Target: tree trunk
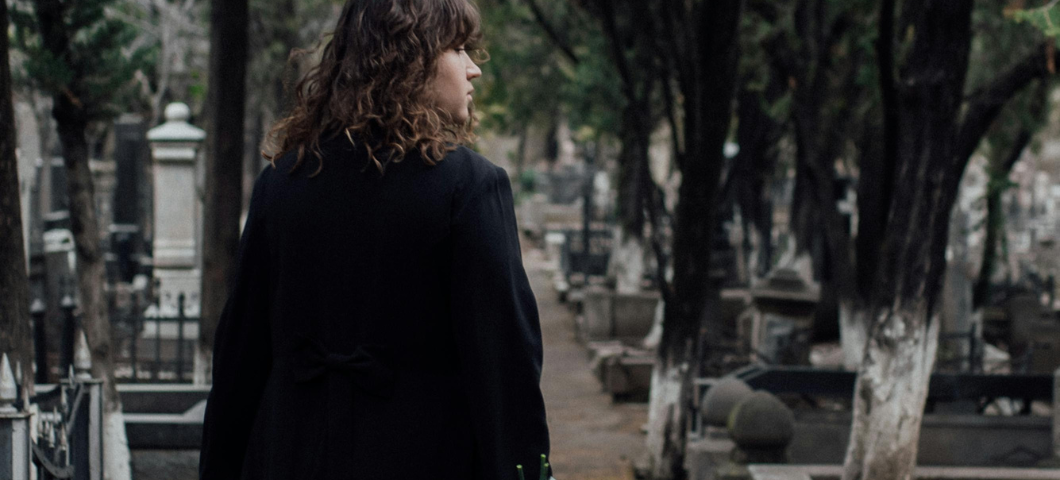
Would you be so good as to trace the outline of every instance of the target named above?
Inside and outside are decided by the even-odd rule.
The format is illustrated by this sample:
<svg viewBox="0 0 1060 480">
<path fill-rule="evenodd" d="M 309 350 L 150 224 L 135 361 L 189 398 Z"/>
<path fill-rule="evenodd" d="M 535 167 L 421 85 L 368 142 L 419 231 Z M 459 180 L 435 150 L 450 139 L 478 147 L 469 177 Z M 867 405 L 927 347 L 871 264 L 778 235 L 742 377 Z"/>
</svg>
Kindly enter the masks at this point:
<svg viewBox="0 0 1060 480">
<path fill-rule="evenodd" d="M 988 166 L 988 180 L 986 192 L 986 211 L 984 248 L 979 275 L 973 288 L 972 304 L 974 308 L 980 308 L 989 301 L 990 287 L 997 263 L 997 255 L 1001 240 L 999 237 L 1004 231 L 1005 216 L 1002 210 L 1002 196 L 1009 186 L 1009 176 L 1012 169 L 1030 142 L 1034 133 L 1031 126 L 1024 124 L 1006 149 L 994 154 Z M 1049 82 L 1040 79 L 1029 114 L 1035 122 L 1042 122 L 1048 102 Z"/>
<path fill-rule="evenodd" d="M 622 143 L 618 161 L 619 172 L 618 199 L 618 214 L 620 223 L 616 237 L 616 248 L 613 253 L 610 267 L 617 280 L 616 290 L 620 293 L 634 293 L 640 291 L 640 286 L 645 270 L 645 256 L 644 235 L 646 200 L 644 182 L 653 182 L 646 167 L 649 161 L 649 148 L 651 132 L 651 126 L 649 122 L 651 111 L 649 104 L 636 98 L 627 98 L 628 105 L 623 109 L 621 131 L 620 135 Z M 634 96 L 642 88 L 629 88 L 628 94 Z"/>
<path fill-rule="evenodd" d="M 121 401 L 116 387 L 110 322 L 107 302 L 105 296 L 105 266 L 96 216 L 92 178 L 89 166 L 88 147 L 84 134 L 87 124 L 79 119 L 81 111 L 62 95 L 57 95 L 54 100 L 56 107 L 55 112 L 66 171 L 70 218 L 76 253 L 78 286 L 80 297 L 81 326 L 85 332 L 91 351 L 93 377 L 104 380 L 104 466 L 106 478 L 115 480 L 131 478 L 130 457 L 122 413 Z"/>
<path fill-rule="evenodd" d="M 866 316 L 868 339 L 855 392 L 851 434 L 842 480 L 912 479 L 928 382 L 933 368 L 938 341 L 940 297 L 946 264 L 945 251 L 948 240 L 950 214 L 967 159 L 957 155 L 958 116 L 961 110 L 971 36 L 971 14 L 973 2 L 938 0 L 904 2 L 901 17 L 909 26 L 900 33 L 911 44 L 903 45 L 905 64 L 900 67 L 900 79 L 884 88 L 900 86 L 882 108 L 896 119 L 894 131 L 887 135 L 894 168 L 884 174 L 893 175 L 893 185 L 901 185 L 901 194 L 894 193 L 887 205 L 887 226 L 879 243 L 879 256 Z M 886 0 L 882 8 L 881 35 L 888 31 L 894 13 Z M 894 58 L 881 54 L 881 73 L 888 79 L 895 72 L 887 62 Z M 879 218 L 879 212 L 869 212 L 868 218 Z"/>
<path fill-rule="evenodd" d="M 649 450 L 652 479 L 684 478 L 684 467 L 686 430 L 692 379 L 698 375 L 722 373 L 718 361 L 725 348 L 719 313 L 719 285 L 711 276 L 710 250 L 725 157 L 723 147 L 729 131 L 736 80 L 736 63 L 739 56 L 738 28 L 744 2 L 729 2 L 694 2 L 690 11 L 683 2 L 669 2 L 661 9 L 663 28 L 659 29 L 676 48 L 671 59 L 684 101 L 684 151 L 676 153 L 682 178 L 675 215 L 673 246 L 674 277 L 671 299 L 666 306 L 656 374 L 664 374 L 662 379 L 654 378 L 653 383 L 667 385 L 665 394 L 653 395 L 650 411 L 669 415 L 650 427 L 661 430 L 650 434 L 665 441 Z M 687 44 L 675 30 L 695 32 Z"/>
<path fill-rule="evenodd" d="M 990 286 L 996 265 L 997 253 L 999 245 L 999 236 L 1003 231 L 1004 215 L 1001 208 L 1003 190 L 997 184 L 996 172 L 990 172 L 986 193 L 986 204 L 985 237 L 980 271 L 973 289 L 973 308 L 980 308 L 989 300 Z M 1007 171 L 1004 176 L 1007 180 Z"/>
<path fill-rule="evenodd" d="M 664 364 L 661 360 L 654 364 L 651 380 L 646 443 L 651 461 L 649 474 L 651 478 L 676 478 L 673 472 L 679 468 L 683 470 L 684 442 L 685 409 L 680 408 L 682 398 L 687 396 L 685 384 L 689 369 L 688 363 L 674 364 Z"/>
<path fill-rule="evenodd" d="M 911 479 L 916 462 L 920 430 L 929 382 L 936 356 L 940 320 L 937 314 L 930 313 L 926 300 L 893 310 L 884 308 L 873 313 L 872 318 L 883 318 L 874 329 L 858 374 L 855 390 L 854 419 L 844 469 L 844 480 L 865 479 Z"/>
<path fill-rule="evenodd" d="M 248 9 L 247 0 L 214 0 L 211 5 L 211 45 L 208 100 L 208 127 L 206 147 L 206 196 L 204 204 L 203 266 L 202 275 L 200 329 L 196 355 L 195 380 L 199 383 L 209 383 L 211 376 L 212 351 L 218 320 L 227 298 L 239 241 L 242 198 L 242 171 L 244 131 Z"/>
<path fill-rule="evenodd" d="M 0 292 L 4 292 L 0 297 L 0 352 L 8 355 L 13 368 L 20 368 L 23 399 L 33 394 L 34 378 L 32 371 L 33 357 L 30 328 L 28 280 L 26 266 L 26 253 L 22 227 L 20 190 L 16 152 L 17 137 L 13 105 L 7 34 L 0 37 Z M 8 32 L 7 2 L 0 2 L 0 31 Z"/>
<path fill-rule="evenodd" d="M 743 87 L 738 94 L 738 119 L 737 142 L 741 149 L 733 161 L 734 203 L 739 206 L 742 218 L 744 261 L 750 278 L 764 277 L 771 267 L 772 247 L 772 204 L 768 190 L 777 160 L 777 144 L 782 134 L 782 125 L 771 117 L 762 105 L 777 102 L 784 92 L 783 86 L 776 75 L 771 75 L 765 91 L 759 92 Z M 757 235 L 757 243 L 751 240 Z"/>
<path fill-rule="evenodd" d="M 97 220 L 86 133 L 89 120 L 87 109 L 80 96 L 81 84 L 75 79 L 53 95 L 52 115 L 55 119 L 66 172 L 68 208 L 77 261 L 77 278 L 80 297 L 81 326 L 86 335 L 91 355 L 93 376 L 103 381 L 104 477 L 109 480 L 128 480 L 131 476 L 130 454 L 122 414 L 122 408 L 114 377 L 114 364 L 108 304 L 105 297 L 105 267 L 101 244 L 100 227 Z M 57 0 L 36 0 L 35 4 L 38 23 L 44 46 L 58 59 L 69 55 L 69 34 L 64 17 L 66 6 Z"/>
</svg>

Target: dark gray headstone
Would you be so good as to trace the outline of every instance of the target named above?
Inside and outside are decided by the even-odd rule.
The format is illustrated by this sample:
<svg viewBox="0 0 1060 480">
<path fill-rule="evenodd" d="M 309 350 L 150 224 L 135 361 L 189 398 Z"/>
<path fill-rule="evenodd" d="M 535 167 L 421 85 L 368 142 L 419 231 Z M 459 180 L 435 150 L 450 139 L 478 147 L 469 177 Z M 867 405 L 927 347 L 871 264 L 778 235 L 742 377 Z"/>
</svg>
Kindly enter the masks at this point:
<svg viewBox="0 0 1060 480">
<path fill-rule="evenodd" d="M 143 203 L 144 187 L 147 183 L 145 176 L 145 164 L 149 161 L 150 153 L 146 137 L 146 130 L 142 121 L 134 119 L 116 122 L 114 126 L 115 140 L 116 186 L 114 192 L 114 224 L 128 224 L 141 226 L 145 212 Z"/>
</svg>

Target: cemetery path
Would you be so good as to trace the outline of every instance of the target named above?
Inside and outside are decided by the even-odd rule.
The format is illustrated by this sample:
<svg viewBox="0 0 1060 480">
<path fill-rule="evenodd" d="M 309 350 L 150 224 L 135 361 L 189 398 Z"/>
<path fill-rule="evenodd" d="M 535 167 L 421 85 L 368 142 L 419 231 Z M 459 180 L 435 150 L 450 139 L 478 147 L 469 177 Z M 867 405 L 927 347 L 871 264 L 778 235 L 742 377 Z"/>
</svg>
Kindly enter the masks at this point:
<svg viewBox="0 0 1060 480">
<path fill-rule="evenodd" d="M 558 480 L 618 480 L 633 479 L 633 463 L 645 453 L 645 438 L 640 429 L 647 421 L 647 404 L 612 403 L 609 394 L 602 392 L 600 383 L 592 374 L 589 368 L 588 351 L 575 340 L 574 314 L 564 305 L 560 303 L 550 283 L 551 272 L 536 267 L 534 252 L 526 252 L 528 274 L 538 302 L 544 347 L 544 365 L 542 377 L 542 389 L 547 410 L 551 442 L 551 460 Z"/>
</svg>

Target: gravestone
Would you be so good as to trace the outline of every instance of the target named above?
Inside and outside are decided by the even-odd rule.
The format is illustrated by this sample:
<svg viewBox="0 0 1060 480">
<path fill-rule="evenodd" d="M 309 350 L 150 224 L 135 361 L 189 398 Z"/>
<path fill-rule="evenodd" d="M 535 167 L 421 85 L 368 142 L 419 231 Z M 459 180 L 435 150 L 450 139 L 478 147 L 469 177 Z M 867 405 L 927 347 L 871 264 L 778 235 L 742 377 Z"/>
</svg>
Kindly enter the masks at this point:
<svg viewBox="0 0 1060 480">
<path fill-rule="evenodd" d="M 601 373 L 605 390 L 611 394 L 613 399 L 617 401 L 637 401 L 644 402 L 648 400 L 651 384 L 651 377 L 655 359 L 655 355 L 645 351 L 635 351 L 627 349 L 622 354 L 608 357 L 603 361 Z"/>
<path fill-rule="evenodd" d="M 149 213 L 144 206 L 150 179 L 145 177 L 145 164 L 151 159 L 143 121 L 137 116 L 124 116 L 114 123 L 115 145 L 114 155 L 116 183 L 114 191 L 114 223 L 125 225 L 136 225 L 142 228 L 145 215 Z"/>
<path fill-rule="evenodd" d="M 809 363 L 810 340 L 816 308 L 820 295 L 819 286 L 807 283 L 795 270 L 785 268 L 774 270 L 766 279 L 750 288 L 752 303 L 749 315 L 750 329 L 750 349 L 769 363 L 804 365 Z"/>
<path fill-rule="evenodd" d="M 115 162 L 108 160 L 91 160 L 89 164 L 94 188 L 94 200 L 99 234 L 101 243 L 106 246 L 107 237 L 110 227 L 113 223 L 114 191 L 116 185 L 115 168 Z"/>
<path fill-rule="evenodd" d="M 638 345 L 651 330 L 660 296 L 659 292 L 651 291 L 623 294 L 618 294 L 606 287 L 591 285 L 583 289 L 583 303 L 582 314 L 578 319 L 578 335 L 582 341 L 618 340 L 630 345 Z"/>
<path fill-rule="evenodd" d="M 148 131 L 154 165 L 154 184 L 166 187 L 154 189 L 153 240 L 153 274 L 159 285 L 160 308 L 162 316 L 176 316 L 177 300 L 182 292 L 188 299 L 184 312 L 189 316 L 198 316 L 201 269 L 202 203 L 196 192 L 198 150 L 206 132 L 187 123 L 190 116 L 190 109 L 182 103 L 172 103 L 165 108 L 165 123 Z"/>
<path fill-rule="evenodd" d="M 583 342 L 606 340 L 613 339 L 613 329 L 612 320 L 614 295 L 612 291 L 602 286 L 591 285 L 583 289 L 582 315 L 576 318 L 579 322 L 577 331 L 580 338 Z"/>
<path fill-rule="evenodd" d="M 657 291 L 643 291 L 632 293 L 615 293 L 613 301 L 613 327 L 614 337 L 628 343 L 639 343 L 651 331 L 657 306 L 661 300 L 661 294 Z"/>
</svg>

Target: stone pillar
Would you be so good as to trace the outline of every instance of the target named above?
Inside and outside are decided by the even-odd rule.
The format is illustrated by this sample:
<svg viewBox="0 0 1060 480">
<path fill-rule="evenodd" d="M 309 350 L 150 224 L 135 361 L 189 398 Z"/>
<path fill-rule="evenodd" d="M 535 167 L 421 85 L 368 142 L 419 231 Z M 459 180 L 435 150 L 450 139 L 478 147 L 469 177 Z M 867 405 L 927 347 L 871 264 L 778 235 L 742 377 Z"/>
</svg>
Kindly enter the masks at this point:
<svg viewBox="0 0 1060 480">
<path fill-rule="evenodd" d="M 201 197 L 198 193 L 198 150 L 206 136 L 204 131 L 189 124 L 190 110 L 184 103 L 171 103 L 165 109 L 165 123 L 149 131 L 147 137 L 150 143 L 154 169 L 153 273 L 159 284 L 160 312 L 163 316 L 176 316 L 178 296 L 183 292 L 187 298 L 186 313 L 190 316 L 197 316 L 199 311 L 199 297 L 201 270 L 202 207 Z"/>
</svg>

